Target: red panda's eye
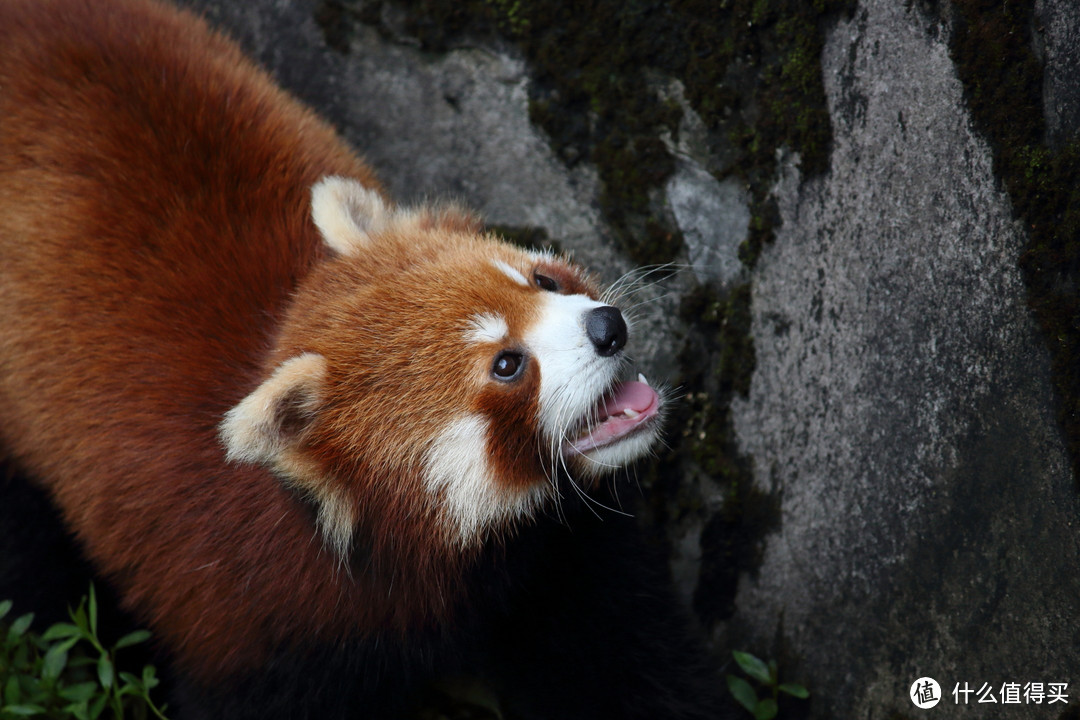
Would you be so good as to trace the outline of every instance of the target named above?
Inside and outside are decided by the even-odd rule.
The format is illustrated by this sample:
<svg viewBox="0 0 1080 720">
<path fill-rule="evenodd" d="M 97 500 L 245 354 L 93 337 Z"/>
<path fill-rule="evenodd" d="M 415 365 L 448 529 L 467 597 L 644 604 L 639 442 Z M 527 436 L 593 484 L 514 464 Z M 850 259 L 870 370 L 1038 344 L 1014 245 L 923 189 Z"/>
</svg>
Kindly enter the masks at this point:
<svg viewBox="0 0 1080 720">
<path fill-rule="evenodd" d="M 521 370 L 524 366 L 524 359 L 522 354 L 514 351 L 503 351 L 495 359 L 492 370 L 493 375 L 500 380 L 507 381 L 516 379 L 520 374 Z"/>
<path fill-rule="evenodd" d="M 534 279 L 537 286 L 546 291 L 557 292 L 559 289 L 558 283 L 553 279 L 534 271 Z"/>
</svg>

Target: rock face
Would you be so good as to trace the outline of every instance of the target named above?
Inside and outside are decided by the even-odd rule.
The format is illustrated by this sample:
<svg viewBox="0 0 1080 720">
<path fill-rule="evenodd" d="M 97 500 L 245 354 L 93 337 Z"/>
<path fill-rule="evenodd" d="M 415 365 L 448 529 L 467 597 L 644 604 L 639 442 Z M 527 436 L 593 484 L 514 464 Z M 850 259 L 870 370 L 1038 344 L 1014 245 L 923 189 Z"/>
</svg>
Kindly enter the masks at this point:
<svg viewBox="0 0 1080 720">
<path fill-rule="evenodd" d="M 1043 49 L 1045 68 L 1045 77 L 1043 89 L 1045 119 L 1051 140 L 1056 143 L 1067 141 L 1080 127 L 1080 92 L 1075 81 L 1076 75 L 1080 68 L 1080 8 L 1075 4 L 1051 0 L 1041 0 L 1035 4 L 1037 17 L 1043 29 Z"/>
<path fill-rule="evenodd" d="M 991 685 L 998 703 L 1005 683 L 1069 683 L 1070 702 L 1001 709 L 1001 717 L 1057 718 L 1080 701 L 1080 498 L 1057 423 L 1047 351 L 1027 307 L 1018 258 L 1026 239 L 983 140 L 974 133 L 948 46 L 949 26 L 906 2 L 862 0 L 853 14 L 830 28 L 821 62 L 833 132 L 829 171 L 802 179 L 794 154 L 781 154 L 773 194 L 781 222 L 752 269 L 740 265 L 737 250 L 751 220 L 746 193 L 735 180 L 710 176 L 707 161 L 685 145 L 674 147 L 679 163 L 664 187 L 668 208 L 684 235 L 684 272 L 641 314 L 639 354 L 647 371 L 668 376 L 680 367 L 676 344 L 702 330 L 674 319 L 679 297 L 701 283 L 750 282 L 755 367 L 749 393 L 731 404 L 735 446 L 750 460 L 755 488 L 779 501 L 779 523 L 764 539 L 762 562 L 739 578 L 734 615 L 705 628 L 726 656 L 728 645 L 781 659 L 781 675 L 811 688 L 810 715 L 816 718 L 892 718 L 920 716 L 907 694 L 915 678 L 932 676 L 943 686 L 942 717 L 985 717 L 976 693 L 957 707 L 951 690 Z M 611 280 L 627 269 L 596 209 L 597 178 L 585 162 L 568 171 L 528 119 L 529 67 L 508 47 L 467 46 L 433 57 L 401 37 L 358 24 L 333 49 L 315 18 L 327 4 L 259 0 L 248 3 L 190 0 L 237 37 L 290 88 L 329 117 L 371 161 L 397 199 L 457 196 L 501 225 L 540 227 Z M 1075 87 L 1080 16 L 1069 0 L 1040 0 L 1045 112 L 1053 142 L 1074 138 L 1080 114 Z M 707 484 L 696 488 L 697 510 L 668 512 L 675 565 L 689 598 L 702 561 L 695 537 L 725 496 Z"/>
<path fill-rule="evenodd" d="M 819 690 L 814 711 L 822 717 L 878 717 L 919 712 L 906 699 L 908 686 L 919 676 L 933 676 L 950 692 L 956 683 L 993 684 L 996 696 L 1005 682 L 1067 682 L 1080 665 L 1078 497 L 1054 416 L 1047 356 L 1027 308 L 1017 260 L 1025 238 L 993 176 L 989 149 L 972 133 L 944 39 L 932 37 L 925 19 L 893 2 L 868 2 L 832 32 L 822 61 L 836 140 L 827 177 L 800 185 L 790 165 L 776 188 L 784 223 L 754 271 L 753 332 L 758 363 L 750 396 L 734 408 L 741 446 L 754 458 L 755 481 L 783 495 L 782 529 L 771 538 L 759 575 L 740 584 L 737 616 L 763 640 L 781 634 Z M 949 717 L 982 717 L 986 707 L 949 707 Z M 1058 717 L 1060 709 L 1027 707 L 1023 717 Z"/>
</svg>

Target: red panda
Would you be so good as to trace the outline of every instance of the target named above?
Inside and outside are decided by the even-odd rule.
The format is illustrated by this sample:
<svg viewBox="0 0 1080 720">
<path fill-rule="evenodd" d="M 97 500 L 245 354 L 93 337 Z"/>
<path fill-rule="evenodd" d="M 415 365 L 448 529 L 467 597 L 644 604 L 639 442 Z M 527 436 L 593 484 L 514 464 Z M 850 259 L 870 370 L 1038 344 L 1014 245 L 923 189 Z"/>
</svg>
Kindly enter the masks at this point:
<svg viewBox="0 0 1080 720">
<path fill-rule="evenodd" d="M 624 380 L 627 323 L 586 272 L 562 257 L 518 249 L 484 233 L 477 218 L 454 205 L 401 208 L 387 201 L 372 172 L 328 125 L 279 89 L 230 42 L 191 14 L 148 0 L 6 0 L 0 11 L 0 455 L 45 489 L 96 571 L 115 588 L 125 606 L 150 627 L 184 679 L 179 711 L 189 717 L 383 717 L 403 707 L 403 698 L 435 669 L 461 667 L 498 678 L 510 656 L 532 652 L 500 636 L 501 657 L 482 663 L 484 638 L 510 626 L 522 588 L 534 588 L 522 608 L 551 590 L 543 568 L 568 555 L 574 528 L 557 518 L 565 476 L 584 486 L 645 454 L 657 439 L 661 398 L 646 382 Z M 560 717 L 699 717 L 684 690 L 706 674 L 675 663 L 642 686 L 664 701 L 633 699 L 643 691 L 595 669 L 564 684 L 597 696 Z M 590 663 L 624 663 L 655 648 L 634 629 L 631 652 Z M 629 600 L 602 597 L 595 611 L 604 612 Z M 514 576 L 516 551 L 532 569 Z M 618 630 L 608 650 L 619 653 Z"/>
</svg>

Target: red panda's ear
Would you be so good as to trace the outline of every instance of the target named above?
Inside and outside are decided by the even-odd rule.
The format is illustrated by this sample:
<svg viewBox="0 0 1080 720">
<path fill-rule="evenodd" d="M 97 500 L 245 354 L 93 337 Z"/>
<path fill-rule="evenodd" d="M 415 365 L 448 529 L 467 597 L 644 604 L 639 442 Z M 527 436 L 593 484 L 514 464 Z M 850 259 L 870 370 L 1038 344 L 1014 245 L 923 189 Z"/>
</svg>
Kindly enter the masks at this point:
<svg viewBox="0 0 1080 720">
<path fill-rule="evenodd" d="M 305 353 L 282 363 L 271 376 L 226 414 L 219 427 L 219 433 L 230 461 L 249 462 L 276 465 L 283 452 L 295 447 L 304 432 L 314 419 L 323 391 L 326 373 L 326 361 L 320 354 Z"/>
<path fill-rule="evenodd" d="M 339 254 L 349 256 L 358 254 L 370 246 L 371 236 L 386 228 L 393 219 L 394 211 L 388 207 L 379 193 L 351 179 L 328 175 L 312 187 L 312 218 L 320 231 L 327 246 Z"/>
<path fill-rule="evenodd" d="M 281 363 L 273 374 L 226 414 L 218 429 L 229 460 L 264 464 L 275 470 L 286 484 L 301 491 L 316 502 L 318 510 L 318 525 L 327 544 L 340 558 L 346 557 L 356 522 L 356 514 L 348 498 L 307 463 L 302 452 L 297 452 L 304 433 L 314 421 L 324 394 L 326 378 L 326 359 L 317 353 L 305 353 Z"/>
</svg>

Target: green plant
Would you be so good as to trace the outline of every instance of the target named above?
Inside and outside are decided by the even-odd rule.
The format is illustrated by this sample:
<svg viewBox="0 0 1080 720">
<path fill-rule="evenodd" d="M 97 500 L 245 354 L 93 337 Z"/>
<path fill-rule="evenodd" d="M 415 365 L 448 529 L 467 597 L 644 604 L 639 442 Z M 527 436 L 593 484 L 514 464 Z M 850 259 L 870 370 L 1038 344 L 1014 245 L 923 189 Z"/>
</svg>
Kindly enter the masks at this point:
<svg viewBox="0 0 1080 720">
<path fill-rule="evenodd" d="M 31 612 L 6 621 L 13 605 L 11 601 L 0 602 L 0 719 L 31 717 L 86 720 L 101 718 L 144 720 L 152 716 L 165 720 L 165 716 L 149 697 L 149 691 L 159 683 L 153 665 L 144 667 L 140 676 L 117 671 L 116 658 L 118 650 L 146 641 L 151 634 L 144 630 L 128 633 L 108 649 L 98 637 L 98 604 L 92 584 L 88 596 L 84 596 L 76 610 L 70 612 L 72 623 L 56 623 L 40 634 L 30 629 L 34 616 Z"/>
<path fill-rule="evenodd" d="M 738 703 L 748 710 L 758 720 L 771 720 L 777 716 L 779 695 L 783 693 L 801 699 L 809 697 L 809 691 L 802 685 L 787 683 L 779 683 L 778 665 L 774 659 L 766 663 L 755 656 L 746 652 L 734 651 L 733 655 L 740 668 L 758 684 L 760 689 L 766 691 L 766 697 L 759 699 L 758 692 L 746 679 L 731 674 L 727 675 L 727 682 L 730 691 Z"/>
</svg>

